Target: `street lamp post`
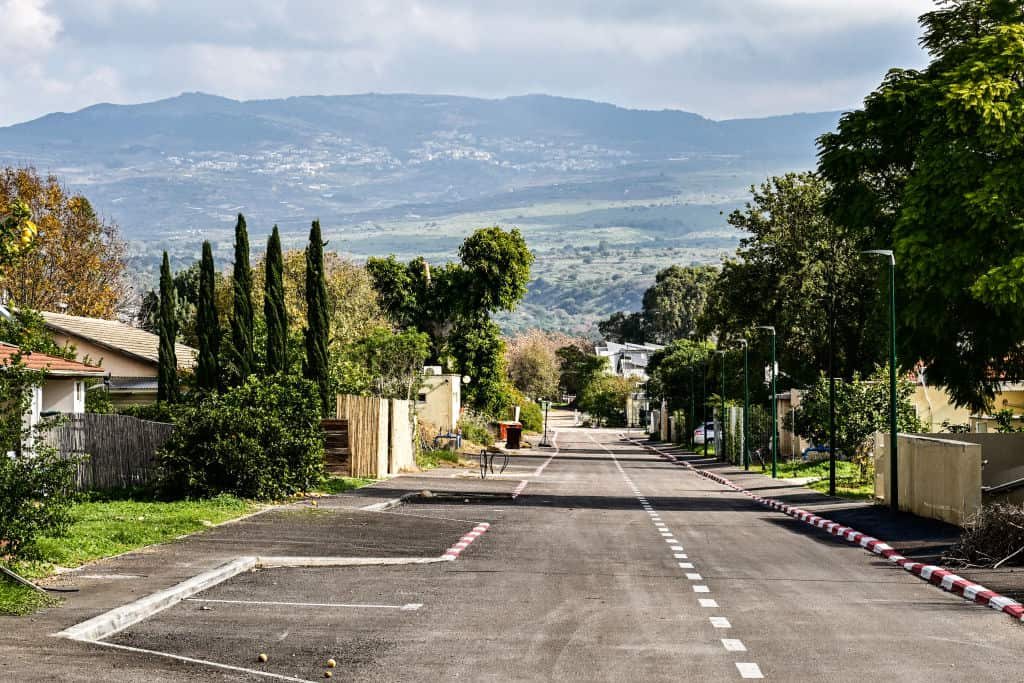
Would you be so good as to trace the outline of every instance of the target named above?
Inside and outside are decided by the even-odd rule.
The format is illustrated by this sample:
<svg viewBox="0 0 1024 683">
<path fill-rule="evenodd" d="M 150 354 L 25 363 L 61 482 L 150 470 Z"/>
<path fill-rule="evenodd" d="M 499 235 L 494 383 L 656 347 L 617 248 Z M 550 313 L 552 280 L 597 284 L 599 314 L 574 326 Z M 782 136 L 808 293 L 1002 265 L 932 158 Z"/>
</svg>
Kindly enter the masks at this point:
<svg viewBox="0 0 1024 683">
<path fill-rule="evenodd" d="M 727 455 L 726 436 L 725 424 L 726 418 L 725 379 L 725 364 L 726 350 L 717 350 L 716 352 L 721 358 L 721 417 L 720 421 L 721 435 L 720 443 L 722 452 L 715 455 L 720 460 Z M 716 430 L 716 436 L 718 435 Z"/>
<path fill-rule="evenodd" d="M 756 329 L 762 329 L 770 332 L 771 336 L 771 372 L 770 389 L 772 396 L 772 478 L 777 478 L 778 442 L 779 437 L 778 432 L 777 400 L 776 383 L 776 330 L 774 326 L 756 326 Z"/>
<path fill-rule="evenodd" d="M 890 477 L 890 507 L 895 512 L 899 511 L 898 464 L 897 397 L 896 316 L 895 285 L 895 258 L 892 250 L 867 250 L 862 253 L 883 256 L 889 258 L 890 320 L 890 461 L 889 465 Z"/>
<path fill-rule="evenodd" d="M 706 458 L 708 454 L 707 431 L 706 427 L 707 423 L 707 365 L 707 361 L 702 362 L 702 423 L 701 427 L 703 431 L 704 451 L 704 457 Z"/>
<path fill-rule="evenodd" d="M 548 415 L 551 402 L 550 400 L 542 400 L 544 411 L 544 431 L 542 439 L 539 446 L 544 447 L 549 447 L 550 445 L 548 441 Z"/>
<path fill-rule="evenodd" d="M 748 427 L 749 407 L 748 350 L 749 344 L 746 339 L 741 339 L 737 342 L 743 345 L 744 357 L 744 402 L 743 425 L 743 437 L 742 454 L 744 469 L 749 471 L 750 464 L 749 457 L 749 431 Z"/>
</svg>

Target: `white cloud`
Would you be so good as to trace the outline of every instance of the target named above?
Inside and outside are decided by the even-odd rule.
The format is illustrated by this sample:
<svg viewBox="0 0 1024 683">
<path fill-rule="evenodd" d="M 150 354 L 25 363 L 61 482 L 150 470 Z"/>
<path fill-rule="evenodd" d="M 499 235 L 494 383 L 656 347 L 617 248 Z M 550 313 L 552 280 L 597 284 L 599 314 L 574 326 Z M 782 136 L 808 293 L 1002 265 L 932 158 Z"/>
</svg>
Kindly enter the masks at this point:
<svg viewBox="0 0 1024 683">
<path fill-rule="evenodd" d="M 288 0 L 0 0 L 7 25 L 0 35 L 0 58 L 17 67 L 0 73 L 0 124 L 101 101 L 141 101 L 198 89 L 239 98 L 374 91 L 437 92 L 490 96 L 540 92 L 608 100 L 628 106 L 684 107 L 716 118 L 844 107 L 856 104 L 891 66 L 921 66 L 925 58 L 917 46 L 916 16 L 934 6 L 931 0 L 605 0 L 519 0 L 515 3 L 468 0 Z"/>
</svg>

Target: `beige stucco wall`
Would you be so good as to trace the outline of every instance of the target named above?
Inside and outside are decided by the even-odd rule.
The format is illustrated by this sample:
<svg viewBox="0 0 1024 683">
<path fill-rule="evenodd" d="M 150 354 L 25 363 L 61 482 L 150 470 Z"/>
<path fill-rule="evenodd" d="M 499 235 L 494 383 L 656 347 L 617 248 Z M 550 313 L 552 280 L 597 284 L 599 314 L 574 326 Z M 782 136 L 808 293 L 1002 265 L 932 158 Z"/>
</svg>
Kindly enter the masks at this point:
<svg viewBox="0 0 1024 683">
<path fill-rule="evenodd" d="M 959 439 L 960 434 L 950 439 L 901 434 L 898 438 L 899 509 L 925 517 L 941 520 L 962 526 L 980 510 L 982 503 L 982 446 Z M 888 499 L 889 477 L 889 434 L 877 433 L 875 437 L 875 496 L 883 500 Z"/>
<path fill-rule="evenodd" d="M 42 391 L 41 412 L 54 411 L 65 413 L 81 413 L 85 411 L 84 398 L 84 382 L 80 379 L 61 378 L 52 376 L 46 378 Z"/>
<path fill-rule="evenodd" d="M 953 424 L 968 424 L 971 413 L 969 409 L 956 407 L 952 402 L 947 391 L 943 387 L 917 385 L 911 400 L 917 411 L 918 418 L 923 422 L 926 430 L 931 433 L 937 433 L 941 431 L 943 422 L 947 421 Z"/>
<path fill-rule="evenodd" d="M 425 400 L 421 401 L 418 396 L 416 403 L 416 415 L 422 421 L 430 422 L 440 429 L 453 432 L 457 426 L 461 413 L 461 376 L 452 374 L 445 375 L 425 375 L 419 393 Z"/>
<path fill-rule="evenodd" d="M 101 347 L 89 341 L 76 336 L 55 332 L 53 336 L 55 343 L 62 346 L 69 343 L 75 347 L 77 355 L 76 359 L 83 362 L 88 358 L 89 362 L 93 364 L 99 364 L 106 372 L 115 376 L 140 377 L 157 377 L 157 367 L 156 363 L 145 362 L 107 348 Z"/>
</svg>

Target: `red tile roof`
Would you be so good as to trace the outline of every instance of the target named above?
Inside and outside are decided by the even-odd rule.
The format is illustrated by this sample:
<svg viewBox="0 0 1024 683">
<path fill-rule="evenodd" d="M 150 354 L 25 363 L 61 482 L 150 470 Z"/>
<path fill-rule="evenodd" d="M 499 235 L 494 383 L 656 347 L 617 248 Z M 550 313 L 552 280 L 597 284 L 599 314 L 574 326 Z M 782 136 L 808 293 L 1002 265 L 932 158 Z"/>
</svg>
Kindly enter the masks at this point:
<svg viewBox="0 0 1024 683">
<path fill-rule="evenodd" d="M 21 355 L 21 362 L 28 368 L 34 370 L 43 370 L 49 373 L 67 376 L 92 376 L 101 377 L 106 373 L 103 369 L 75 361 L 67 360 L 37 352 Z M 18 347 L 6 343 L 0 342 L 0 364 L 10 363 L 12 358 L 18 351 Z"/>
</svg>

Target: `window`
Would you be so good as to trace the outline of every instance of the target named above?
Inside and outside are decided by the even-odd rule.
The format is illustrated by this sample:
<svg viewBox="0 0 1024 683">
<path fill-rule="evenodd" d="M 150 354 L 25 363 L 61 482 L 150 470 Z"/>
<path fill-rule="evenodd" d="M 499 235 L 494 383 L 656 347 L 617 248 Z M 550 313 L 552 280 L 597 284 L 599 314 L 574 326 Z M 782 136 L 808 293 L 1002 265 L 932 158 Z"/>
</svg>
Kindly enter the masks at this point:
<svg viewBox="0 0 1024 683">
<path fill-rule="evenodd" d="M 417 402 L 421 404 L 422 404 L 426 403 L 427 399 L 427 393 L 423 392 L 420 392 L 417 397 Z"/>
</svg>

